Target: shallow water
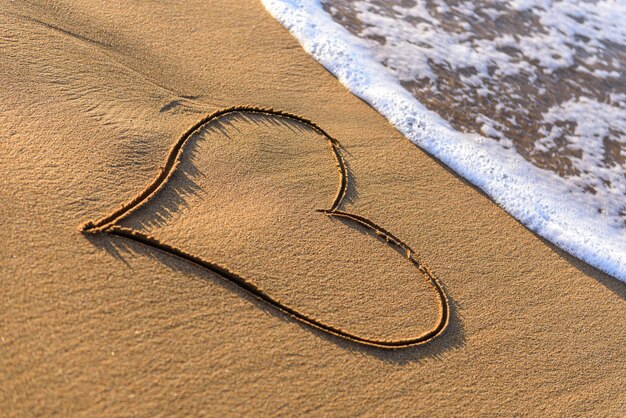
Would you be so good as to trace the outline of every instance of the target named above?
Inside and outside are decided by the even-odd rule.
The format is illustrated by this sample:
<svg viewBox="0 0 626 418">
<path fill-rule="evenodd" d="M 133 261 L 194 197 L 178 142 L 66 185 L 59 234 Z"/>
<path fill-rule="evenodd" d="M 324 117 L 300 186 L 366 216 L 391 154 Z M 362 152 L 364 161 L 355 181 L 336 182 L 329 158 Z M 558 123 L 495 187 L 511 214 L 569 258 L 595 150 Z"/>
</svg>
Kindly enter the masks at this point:
<svg viewBox="0 0 626 418">
<path fill-rule="evenodd" d="M 626 1 L 532 0 L 484 1 L 396 0 L 263 0 L 268 10 L 298 38 L 308 52 L 335 74 L 349 89 L 373 105 L 413 142 L 430 152 L 483 190 L 525 225 L 575 255 L 626 281 L 626 36 Z"/>
<path fill-rule="evenodd" d="M 359 37 L 367 40 L 376 58 L 422 103 L 439 114 L 459 131 L 478 133 L 497 141 L 505 148 L 512 148 L 532 164 L 567 179 L 568 183 L 586 193 L 599 194 L 610 201 L 598 203 L 598 210 L 619 217 L 626 223 L 626 89 L 626 77 L 622 69 L 626 66 L 626 3 L 577 1 L 484 1 L 480 2 L 428 0 L 328 0 L 322 3 L 334 20 Z"/>
</svg>

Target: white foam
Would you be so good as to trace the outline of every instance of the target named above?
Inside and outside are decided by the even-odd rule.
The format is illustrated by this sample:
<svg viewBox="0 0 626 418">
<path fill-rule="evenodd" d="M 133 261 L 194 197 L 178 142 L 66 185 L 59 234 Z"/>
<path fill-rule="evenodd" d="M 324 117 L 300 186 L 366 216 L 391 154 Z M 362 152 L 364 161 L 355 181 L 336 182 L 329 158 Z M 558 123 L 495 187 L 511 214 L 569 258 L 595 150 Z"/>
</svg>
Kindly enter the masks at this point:
<svg viewBox="0 0 626 418">
<path fill-rule="evenodd" d="M 331 72 L 352 92 L 372 105 L 413 142 L 433 155 L 488 194 L 500 205 L 529 228 L 584 261 L 626 282 L 626 231 L 615 216 L 601 212 L 616 205 L 609 201 L 601 208 L 597 195 L 580 192 L 576 186 L 550 172 L 535 167 L 518 154 L 504 141 L 496 141 L 477 134 L 461 133 L 451 128 L 450 124 L 418 102 L 398 81 L 398 72 L 406 71 L 434 77 L 424 57 L 410 57 L 410 66 L 399 59 L 384 66 L 368 42 L 351 34 L 326 12 L 318 0 L 262 0 L 267 10 L 300 41 L 303 47 Z M 578 125 L 576 135 L 586 134 L 601 135 L 609 126 L 609 117 L 623 118 L 624 107 L 619 103 L 605 104 L 582 99 L 568 102 L 543 114 L 545 123 L 576 119 Z M 501 62 L 503 71 L 517 71 L 524 68 L 524 63 L 511 62 L 511 57 L 484 43 L 479 54 L 455 38 L 449 38 L 447 45 L 454 50 L 428 51 L 430 55 L 445 61 L 451 57 L 461 66 L 465 64 L 477 68 L 479 77 L 473 81 L 479 87 L 482 83 L 480 77 L 489 74 L 487 66 L 481 67 L 481 53 Z M 570 58 L 561 49 L 558 58 L 542 49 L 540 42 L 528 41 L 523 51 L 539 60 L 548 72 L 567 64 Z M 610 24 L 602 26 L 595 22 L 590 27 L 578 28 L 598 40 L 600 35 L 610 40 L 623 39 L 624 29 Z M 568 139 L 592 159 L 597 158 L 601 148 L 585 145 L 573 137 Z M 480 121 L 484 135 L 497 137 L 498 129 L 494 121 L 487 118 Z M 514 5 L 521 10 L 544 5 L 542 0 L 517 0 Z M 539 147 L 549 148 L 554 134 L 547 132 Z M 425 9 L 415 10 L 423 20 L 434 19 Z M 557 30 L 567 32 L 575 22 L 562 27 L 555 23 Z M 605 16 L 604 22 L 618 22 L 618 18 Z M 621 173 L 607 169 L 616 180 Z M 512 40 L 503 38 L 498 41 L 504 45 Z M 618 191 L 605 197 L 620 196 Z M 613 100 L 624 100 L 616 95 Z M 395 54 L 399 57 L 413 54 Z M 439 37 L 432 42 L 442 42 Z"/>
</svg>

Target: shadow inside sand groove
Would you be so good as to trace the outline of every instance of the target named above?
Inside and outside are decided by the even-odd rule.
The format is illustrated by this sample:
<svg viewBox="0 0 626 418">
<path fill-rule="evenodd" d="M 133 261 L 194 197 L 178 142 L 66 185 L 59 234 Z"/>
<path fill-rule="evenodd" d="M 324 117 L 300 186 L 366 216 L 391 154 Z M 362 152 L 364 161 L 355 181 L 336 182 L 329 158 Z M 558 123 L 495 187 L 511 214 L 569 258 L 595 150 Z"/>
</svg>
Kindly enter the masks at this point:
<svg viewBox="0 0 626 418">
<path fill-rule="evenodd" d="M 216 133 L 231 140 L 233 131 L 240 133 L 236 122 L 251 123 L 258 126 L 286 128 L 295 133 L 311 133 L 320 134 L 304 123 L 270 115 L 257 115 L 243 111 L 221 117 L 202 126 L 190 136 L 179 156 L 179 163 L 168 182 L 168 187 L 160 190 L 150 200 L 150 207 L 151 213 L 149 217 L 134 217 L 133 221 L 137 227 L 144 228 L 161 227 L 171 220 L 174 213 L 183 208 L 188 208 L 187 197 L 200 195 L 205 192 L 195 179 L 207 176 L 196 166 L 195 162 L 200 142 L 207 140 L 208 135 Z M 358 197 L 357 181 L 350 168 L 349 160 L 344 159 L 343 164 L 346 170 L 348 181 L 346 191 L 341 203 L 342 208 L 347 203 L 354 202 Z M 343 150 L 343 146 L 337 146 Z M 166 197 L 162 198 L 166 192 Z"/>
<path fill-rule="evenodd" d="M 206 176 L 196 166 L 193 161 L 196 157 L 198 150 L 198 145 L 196 141 L 190 141 L 184 151 L 180 163 L 168 183 L 169 187 L 159 190 L 150 201 L 150 216 L 139 216 L 133 217 L 131 222 L 138 228 L 149 229 L 155 227 L 161 227 L 168 223 L 173 217 L 173 214 L 177 212 L 182 208 L 189 208 L 187 201 L 187 197 L 200 195 L 204 193 L 203 189 L 196 180 Z M 144 206 L 138 210 L 148 208 Z"/>
<path fill-rule="evenodd" d="M 307 124 L 281 117 L 264 115 L 260 116 L 252 113 L 240 112 L 218 120 L 205 128 L 208 131 L 216 129 L 228 137 L 228 129 L 233 129 L 237 129 L 236 125 L 232 124 L 231 121 L 245 122 L 254 124 L 258 126 L 286 128 L 295 133 L 311 133 L 319 135 L 317 131 Z M 347 187 L 341 202 L 340 207 L 345 207 L 346 204 L 354 203 L 358 198 L 358 181 L 350 166 L 350 162 L 348 158 L 343 158 L 343 165 L 346 171 L 347 183 Z M 343 155 L 352 156 L 341 143 L 334 144 Z M 227 129 L 223 126 L 228 125 Z"/>
<path fill-rule="evenodd" d="M 108 235 L 87 235 L 86 237 L 92 245 L 109 253 L 117 260 L 130 267 L 129 259 L 139 256 L 153 260 L 165 266 L 173 272 L 181 273 L 186 277 L 217 284 L 254 304 L 255 308 L 282 321 L 298 326 L 305 332 L 310 333 L 350 353 L 372 356 L 386 362 L 400 365 L 417 362 L 424 358 L 442 359 L 445 352 L 463 347 L 466 341 L 460 313 L 461 306 L 448 293 L 449 308 L 450 312 L 448 325 L 442 334 L 422 345 L 403 347 L 393 349 L 369 346 L 328 333 L 310 326 L 274 308 L 225 278 L 200 266 L 171 254 L 127 239 Z"/>
</svg>

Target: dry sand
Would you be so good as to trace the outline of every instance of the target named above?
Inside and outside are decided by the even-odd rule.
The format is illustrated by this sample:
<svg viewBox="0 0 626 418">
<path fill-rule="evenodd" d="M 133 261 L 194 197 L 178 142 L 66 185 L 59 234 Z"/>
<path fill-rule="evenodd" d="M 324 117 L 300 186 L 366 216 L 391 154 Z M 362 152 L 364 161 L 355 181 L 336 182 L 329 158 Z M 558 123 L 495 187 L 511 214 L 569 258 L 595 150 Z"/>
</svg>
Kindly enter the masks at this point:
<svg viewBox="0 0 626 418">
<path fill-rule="evenodd" d="M 529 232 L 490 200 L 403 138 L 376 112 L 347 92 L 333 77 L 301 50 L 297 42 L 254 1 L 206 1 L 157 3 L 35 2 L 1 2 L 0 153 L 0 232 L 0 410 L 4 416 L 60 415 L 281 415 L 511 415 L 623 415 L 626 408 L 626 285 L 572 258 Z M 148 246 L 108 234 L 83 235 L 78 228 L 87 221 L 105 216 L 140 193 L 153 179 L 179 136 L 211 111 L 242 104 L 280 109 L 310 118 L 340 142 L 351 180 L 341 209 L 368 217 L 403 240 L 443 280 L 452 311 L 445 333 L 424 345 L 398 350 L 366 347 L 314 330 L 261 303 L 213 273 Z M 432 291 L 401 255 L 359 227 L 314 211 L 329 207 L 337 190 L 337 165 L 319 134 L 298 122 L 240 112 L 196 132 L 164 190 L 120 224 L 236 270 L 273 295 L 326 322 L 375 338 L 404 338 L 430 329 L 440 312 Z"/>
</svg>

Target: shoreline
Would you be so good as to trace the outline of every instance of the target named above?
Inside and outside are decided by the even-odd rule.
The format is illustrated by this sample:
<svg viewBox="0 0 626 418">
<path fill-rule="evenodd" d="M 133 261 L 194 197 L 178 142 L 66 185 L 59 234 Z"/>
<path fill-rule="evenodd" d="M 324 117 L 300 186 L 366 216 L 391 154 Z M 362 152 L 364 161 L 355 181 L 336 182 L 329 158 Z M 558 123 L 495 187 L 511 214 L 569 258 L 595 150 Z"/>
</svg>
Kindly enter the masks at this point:
<svg viewBox="0 0 626 418">
<path fill-rule="evenodd" d="M 375 59 L 366 42 L 350 33 L 317 4 L 286 3 L 282 0 L 262 0 L 268 11 L 296 37 L 304 49 L 337 78 L 345 87 L 380 113 L 397 129 L 412 142 L 449 167 L 456 173 L 487 194 L 495 202 L 529 229 L 581 260 L 626 283 L 626 252 L 620 249 L 626 247 L 620 218 L 599 217 L 600 210 L 606 211 L 603 201 L 613 198 L 618 201 L 621 196 L 604 195 L 604 199 L 580 190 L 561 177 L 535 166 L 519 155 L 517 150 L 501 146 L 487 136 L 457 130 L 437 112 L 441 109 L 426 106 L 395 79 L 388 69 Z M 618 212 L 620 207 L 615 207 L 610 211 Z"/>
</svg>

